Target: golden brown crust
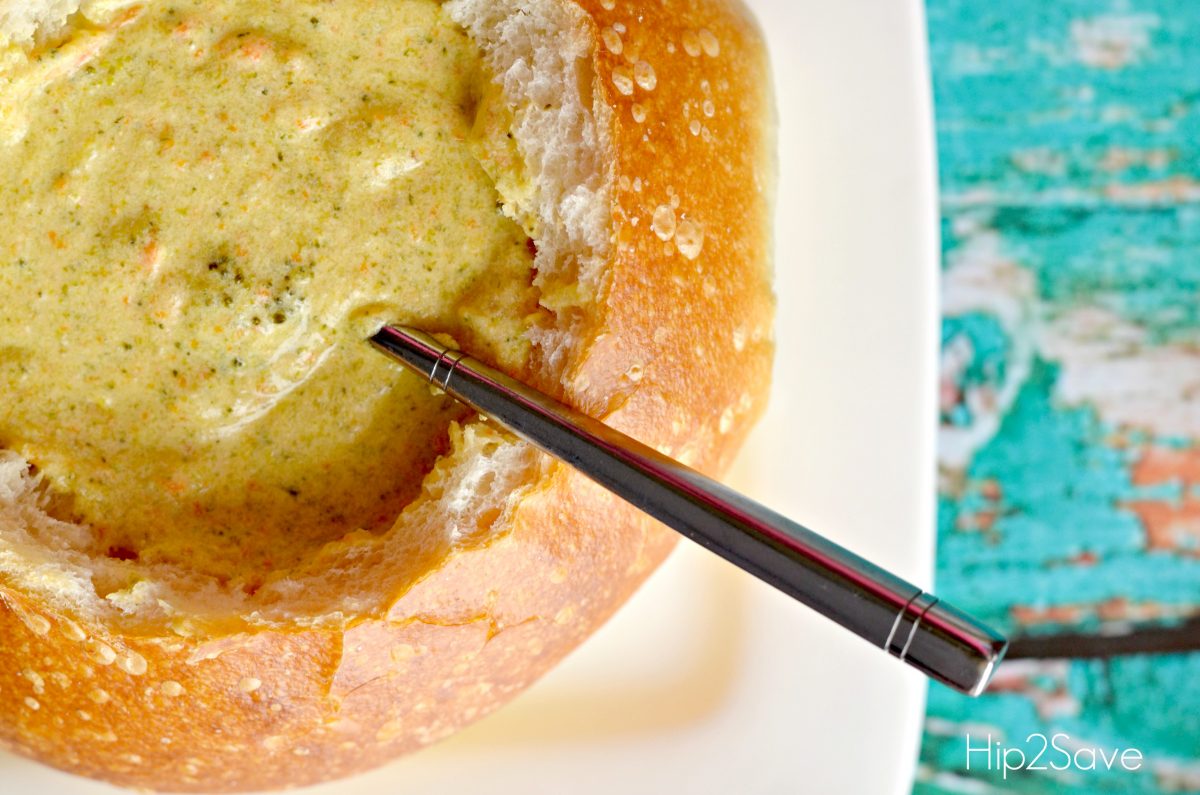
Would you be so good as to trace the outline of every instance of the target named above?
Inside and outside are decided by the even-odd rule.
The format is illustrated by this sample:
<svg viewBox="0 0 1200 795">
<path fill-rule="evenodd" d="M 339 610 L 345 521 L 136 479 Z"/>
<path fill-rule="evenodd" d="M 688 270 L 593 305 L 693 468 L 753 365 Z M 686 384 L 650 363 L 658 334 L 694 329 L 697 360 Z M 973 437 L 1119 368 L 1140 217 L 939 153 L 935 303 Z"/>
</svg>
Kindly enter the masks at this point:
<svg viewBox="0 0 1200 795">
<path fill-rule="evenodd" d="M 508 530 L 475 547 L 458 550 L 398 599 L 385 620 L 361 620 L 343 631 L 290 629 L 206 640 L 115 635 L 105 628 L 81 626 L 0 584 L 0 745 L 64 769 L 130 786 L 183 791 L 252 790 L 316 782 L 360 771 L 449 735 L 513 697 L 600 626 L 670 552 L 674 535 L 562 465 L 546 461 L 540 481 L 514 511 Z M 614 248 L 603 305 L 566 369 L 566 399 L 626 432 L 710 473 L 722 472 L 763 407 L 771 362 L 769 264 L 769 88 L 761 39 L 742 6 L 720 0 L 578 1 L 594 26 L 596 75 L 614 114 Z"/>
</svg>

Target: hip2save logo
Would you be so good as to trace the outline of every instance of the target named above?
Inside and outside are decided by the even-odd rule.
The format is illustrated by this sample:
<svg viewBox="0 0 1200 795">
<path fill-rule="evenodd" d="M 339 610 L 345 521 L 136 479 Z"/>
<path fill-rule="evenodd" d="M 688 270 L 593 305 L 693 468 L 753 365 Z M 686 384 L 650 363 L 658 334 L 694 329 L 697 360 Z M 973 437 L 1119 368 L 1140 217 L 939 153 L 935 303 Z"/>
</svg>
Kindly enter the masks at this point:
<svg viewBox="0 0 1200 795">
<path fill-rule="evenodd" d="M 1117 771 L 1136 771 L 1142 769 L 1143 753 L 1137 748 L 1115 748 L 1105 749 L 1092 746 L 1082 746 L 1072 741 L 1069 735 L 1059 732 L 1048 737 L 1041 733 L 1032 733 L 1026 737 L 1024 747 L 1007 746 L 987 735 L 986 742 L 966 734 L 966 770 L 977 769 L 1000 770 L 1004 779 L 1012 771 L 1062 771 L 1069 770 L 1092 771 L 1102 770 Z"/>
</svg>

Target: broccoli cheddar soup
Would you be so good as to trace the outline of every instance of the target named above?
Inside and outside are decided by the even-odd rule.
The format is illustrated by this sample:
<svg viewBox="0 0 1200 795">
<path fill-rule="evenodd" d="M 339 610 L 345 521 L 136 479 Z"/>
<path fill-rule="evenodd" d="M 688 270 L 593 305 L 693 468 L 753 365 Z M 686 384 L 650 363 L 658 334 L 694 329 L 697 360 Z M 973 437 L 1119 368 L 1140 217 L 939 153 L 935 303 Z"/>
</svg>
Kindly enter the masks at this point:
<svg viewBox="0 0 1200 795">
<path fill-rule="evenodd" d="M 504 143 L 480 143 L 502 119 L 476 49 L 434 0 L 303 2 L 170 0 L 78 17 L 58 38 L 0 60 L 0 443 L 37 466 L 63 517 L 90 524 L 110 556 L 179 564 L 220 577 L 236 559 L 239 571 L 286 568 L 307 548 L 356 530 L 385 528 L 415 495 L 462 409 L 386 360 L 363 341 L 385 319 L 451 333 L 512 370 L 528 364 L 527 332 L 538 310 L 527 232 L 504 214 L 483 153 Z"/>
</svg>

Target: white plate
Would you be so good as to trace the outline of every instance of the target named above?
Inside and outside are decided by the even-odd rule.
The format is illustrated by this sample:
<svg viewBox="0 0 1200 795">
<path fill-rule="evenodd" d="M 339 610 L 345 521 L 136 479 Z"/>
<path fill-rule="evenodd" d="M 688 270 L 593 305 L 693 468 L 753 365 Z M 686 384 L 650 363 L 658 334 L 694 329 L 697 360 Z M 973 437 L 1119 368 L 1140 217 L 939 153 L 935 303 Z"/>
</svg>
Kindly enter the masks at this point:
<svg viewBox="0 0 1200 795">
<path fill-rule="evenodd" d="M 780 113 L 781 177 L 777 224 L 778 360 L 771 408 L 730 479 L 734 485 L 918 584 L 930 585 L 933 538 L 933 449 L 937 234 L 934 161 L 923 10 L 920 0 L 751 0 L 771 45 Z M 311 790 L 332 795 L 403 795 L 434 792 L 509 793 L 838 793 L 908 793 L 915 761 L 924 696 L 923 678 L 870 646 L 690 545 L 679 552 L 605 629 L 513 705 L 428 751 L 352 780 Z M 0 792 L 110 793 L 114 790 L 0 754 Z"/>
</svg>

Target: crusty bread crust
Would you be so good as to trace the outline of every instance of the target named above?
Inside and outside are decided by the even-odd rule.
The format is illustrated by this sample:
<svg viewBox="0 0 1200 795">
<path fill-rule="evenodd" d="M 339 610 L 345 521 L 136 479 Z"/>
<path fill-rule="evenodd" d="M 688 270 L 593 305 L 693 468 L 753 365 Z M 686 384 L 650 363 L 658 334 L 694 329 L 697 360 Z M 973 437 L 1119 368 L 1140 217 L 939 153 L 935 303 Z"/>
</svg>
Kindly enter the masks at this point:
<svg viewBox="0 0 1200 795">
<path fill-rule="evenodd" d="M 387 609 L 346 615 L 341 622 L 233 621 L 225 631 L 211 622 L 190 636 L 172 629 L 169 621 L 113 624 L 48 600 L 0 573 L 0 745 L 60 768 L 128 786 L 177 791 L 254 790 L 312 783 L 361 771 L 445 737 L 504 703 L 540 676 L 604 622 L 668 554 L 675 535 L 564 466 L 540 458 L 519 489 L 520 496 L 488 532 L 427 561 L 398 594 L 387 590 Z M 769 220 L 772 174 L 771 98 L 764 49 L 754 23 L 737 0 L 550 0 L 569 10 L 591 45 L 591 89 L 609 110 L 604 133 L 611 212 L 610 246 L 597 281 L 598 300 L 577 317 L 557 360 L 540 378 L 584 411 L 711 474 L 723 472 L 763 407 L 772 359 Z"/>
</svg>

